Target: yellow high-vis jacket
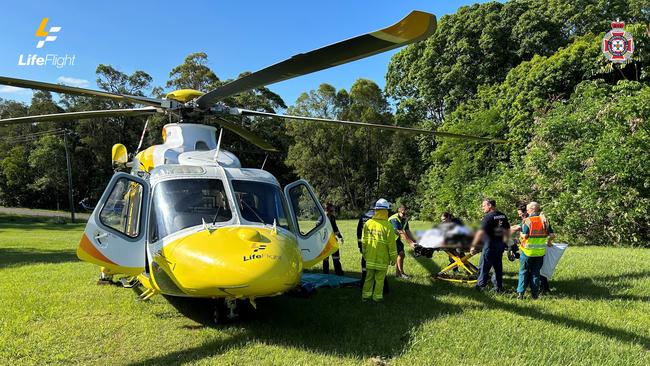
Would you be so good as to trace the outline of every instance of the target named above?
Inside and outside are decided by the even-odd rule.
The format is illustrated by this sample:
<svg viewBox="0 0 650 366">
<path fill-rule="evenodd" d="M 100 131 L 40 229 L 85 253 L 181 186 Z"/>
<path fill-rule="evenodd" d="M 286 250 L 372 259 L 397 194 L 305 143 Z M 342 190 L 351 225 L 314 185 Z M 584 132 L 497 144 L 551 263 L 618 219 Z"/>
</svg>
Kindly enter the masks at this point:
<svg viewBox="0 0 650 366">
<path fill-rule="evenodd" d="M 389 263 L 395 263 L 397 255 L 396 243 L 397 235 L 394 229 L 388 220 L 388 214 L 387 210 L 375 210 L 375 215 L 365 223 L 362 233 L 362 253 L 368 269 L 381 270 L 387 270 Z"/>
</svg>

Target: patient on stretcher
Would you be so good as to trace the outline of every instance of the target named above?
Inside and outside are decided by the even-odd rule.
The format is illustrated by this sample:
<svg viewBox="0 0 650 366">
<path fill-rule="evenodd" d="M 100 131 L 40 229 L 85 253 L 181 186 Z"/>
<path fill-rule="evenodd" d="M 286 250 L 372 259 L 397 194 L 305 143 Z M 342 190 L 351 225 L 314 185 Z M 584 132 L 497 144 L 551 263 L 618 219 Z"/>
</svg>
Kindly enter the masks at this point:
<svg viewBox="0 0 650 366">
<path fill-rule="evenodd" d="M 423 256 L 429 258 L 433 256 L 434 251 L 448 249 L 457 249 L 461 251 L 467 251 L 470 249 L 473 237 L 473 231 L 464 225 L 459 225 L 455 223 L 443 223 L 431 229 L 422 232 L 418 232 L 419 239 L 414 248 L 415 256 Z"/>
</svg>

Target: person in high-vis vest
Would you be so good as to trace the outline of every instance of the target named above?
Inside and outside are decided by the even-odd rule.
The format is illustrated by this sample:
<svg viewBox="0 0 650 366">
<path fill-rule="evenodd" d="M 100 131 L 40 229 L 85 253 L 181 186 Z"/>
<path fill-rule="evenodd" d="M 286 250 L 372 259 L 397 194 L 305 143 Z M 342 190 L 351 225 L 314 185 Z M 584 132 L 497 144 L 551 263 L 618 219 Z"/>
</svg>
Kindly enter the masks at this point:
<svg viewBox="0 0 650 366">
<path fill-rule="evenodd" d="M 366 277 L 363 285 L 362 294 L 362 300 L 366 301 L 371 298 L 375 301 L 379 301 L 383 300 L 383 285 L 387 270 L 389 265 L 394 265 L 396 260 L 397 254 L 396 246 L 397 234 L 388 220 L 388 210 L 390 205 L 388 201 L 384 199 L 379 199 L 375 204 L 373 217 L 364 224 L 362 235 L 362 254 L 366 263 Z"/>
<path fill-rule="evenodd" d="M 527 205 L 524 203 L 517 206 L 517 210 L 518 216 L 521 220 L 521 224 L 511 226 L 511 236 L 513 239 L 513 244 L 508 247 L 508 258 L 510 261 L 514 261 L 520 257 L 519 250 L 519 235 L 516 235 L 521 233 L 521 228 L 525 220 L 529 215 L 527 211 Z M 551 292 L 549 280 L 545 276 L 541 275 L 540 278 L 541 290 L 541 294 L 546 294 Z"/>
<path fill-rule="evenodd" d="M 536 202 L 530 202 L 527 206 L 528 217 L 524 219 L 521 229 L 520 242 L 519 246 L 520 252 L 520 267 L 517 291 L 518 295 L 518 299 L 523 299 L 526 287 L 530 284 L 532 299 L 538 298 L 540 289 L 540 272 L 547 246 L 552 246 L 552 240 L 555 236 L 551 227 L 547 219 L 540 211 L 540 205 Z"/>
<path fill-rule="evenodd" d="M 405 256 L 404 243 L 406 243 L 413 249 L 416 242 L 413 235 L 410 231 L 409 223 L 408 222 L 407 209 L 406 205 L 402 204 L 398 207 L 398 212 L 389 217 L 389 221 L 397 233 L 398 237 L 396 241 L 397 254 L 396 265 L 396 278 L 407 279 L 411 277 L 404 272 L 404 260 Z"/>
<path fill-rule="evenodd" d="M 357 224 L 357 228 L 356 232 L 358 248 L 359 252 L 363 255 L 362 244 L 362 240 L 363 228 L 366 222 L 371 219 L 374 215 L 374 209 L 376 201 L 372 201 L 369 206 L 369 210 L 360 215 Z M 362 291 L 365 280 L 366 274 L 366 264 L 365 260 L 361 254 L 361 270 L 360 291 Z M 384 277 L 383 293 L 385 297 L 389 292 L 388 278 Z"/>
</svg>

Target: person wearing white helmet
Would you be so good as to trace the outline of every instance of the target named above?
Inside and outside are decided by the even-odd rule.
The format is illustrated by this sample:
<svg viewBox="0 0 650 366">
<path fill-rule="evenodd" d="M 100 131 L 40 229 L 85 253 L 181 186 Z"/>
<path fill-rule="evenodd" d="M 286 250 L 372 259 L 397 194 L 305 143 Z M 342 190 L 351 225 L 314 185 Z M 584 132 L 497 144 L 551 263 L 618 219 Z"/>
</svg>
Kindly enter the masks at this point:
<svg viewBox="0 0 650 366">
<path fill-rule="evenodd" d="M 357 224 L 356 236 L 357 236 L 358 249 L 361 254 L 363 253 L 362 248 L 362 240 L 363 228 L 366 222 L 374 216 L 375 199 L 370 204 L 368 210 L 360 215 Z M 362 290 L 366 275 L 366 264 L 365 260 L 362 254 L 361 259 L 361 275 L 360 290 Z M 384 277 L 383 293 L 385 297 L 389 292 L 388 278 Z"/>
<path fill-rule="evenodd" d="M 366 222 L 363 228 L 362 237 L 362 255 L 366 262 L 366 276 L 362 291 L 362 300 L 366 301 L 371 298 L 377 302 L 383 300 L 383 287 L 386 274 L 389 265 L 394 265 L 397 257 L 397 250 L 396 245 L 397 235 L 388 220 L 388 210 L 391 204 L 384 198 L 377 200 L 374 206 L 374 216 Z"/>
</svg>

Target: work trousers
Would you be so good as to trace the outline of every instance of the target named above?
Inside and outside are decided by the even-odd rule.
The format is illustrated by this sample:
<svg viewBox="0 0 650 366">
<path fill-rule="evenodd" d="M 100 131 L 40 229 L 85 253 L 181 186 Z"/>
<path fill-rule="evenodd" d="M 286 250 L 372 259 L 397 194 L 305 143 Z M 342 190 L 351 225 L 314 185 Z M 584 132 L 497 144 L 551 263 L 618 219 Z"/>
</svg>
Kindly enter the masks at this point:
<svg viewBox="0 0 650 366">
<path fill-rule="evenodd" d="M 360 285 L 362 289 L 364 285 L 366 277 L 367 270 L 366 267 L 366 262 L 362 255 L 361 260 L 361 268 L 362 268 Z M 389 293 L 388 277 L 384 277 L 383 294 L 386 295 Z"/>
<path fill-rule="evenodd" d="M 338 250 L 332 254 L 332 258 L 335 271 L 336 276 L 343 276 L 344 274 L 341 264 L 339 250 Z M 325 274 L 329 274 L 329 257 L 327 257 L 323 260 L 322 264 L 323 272 Z"/>
<path fill-rule="evenodd" d="M 486 288 L 489 275 L 492 268 L 494 269 L 494 273 L 492 277 L 492 282 L 495 290 L 500 291 L 503 289 L 502 278 L 503 280 L 503 274 L 502 257 L 505 247 L 505 245 L 501 242 L 491 242 L 485 244 L 481 253 L 478 280 L 476 286 L 480 288 Z"/>
<path fill-rule="evenodd" d="M 526 288 L 530 285 L 532 296 L 536 297 L 539 295 L 541 278 L 540 271 L 543 264 L 544 256 L 534 257 L 528 257 L 522 252 L 520 255 L 520 266 L 517 293 L 523 294 Z"/>
<path fill-rule="evenodd" d="M 384 281 L 386 277 L 387 269 L 380 270 L 374 269 L 367 269 L 366 273 L 367 273 L 365 281 L 363 285 L 362 294 L 362 299 L 370 299 L 371 297 L 375 301 L 381 301 L 383 298 L 383 293 Z"/>
</svg>

